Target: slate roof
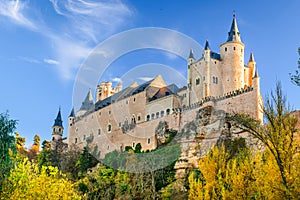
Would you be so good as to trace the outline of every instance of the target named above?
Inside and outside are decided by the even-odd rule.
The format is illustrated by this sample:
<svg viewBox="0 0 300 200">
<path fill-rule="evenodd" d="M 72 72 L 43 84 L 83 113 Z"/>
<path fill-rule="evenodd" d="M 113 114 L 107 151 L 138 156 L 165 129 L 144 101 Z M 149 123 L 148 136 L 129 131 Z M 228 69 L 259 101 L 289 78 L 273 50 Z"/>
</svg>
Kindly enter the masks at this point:
<svg viewBox="0 0 300 200">
<path fill-rule="evenodd" d="M 62 123 L 63 121 L 62 120 L 61 113 L 60 108 L 56 118 L 53 126 L 58 126 L 63 127 Z"/>
<path fill-rule="evenodd" d="M 228 37 L 227 42 L 231 42 L 232 41 L 237 42 L 241 42 L 240 33 L 238 29 L 238 28 L 236 20 L 236 16 L 234 13 L 232 24 L 229 32 L 228 33 Z"/>
<path fill-rule="evenodd" d="M 171 84 L 171 85 L 164 87 L 160 88 L 149 100 L 149 102 L 163 97 L 168 96 L 172 94 L 176 94 L 179 89 L 178 88 L 175 84 Z"/>
<path fill-rule="evenodd" d="M 141 92 L 145 90 L 151 83 L 154 79 L 151 80 L 140 85 L 134 88 L 130 87 L 128 87 L 113 95 L 109 97 L 97 102 L 95 105 L 95 110 L 98 110 L 111 104 L 121 100 L 125 98 Z"/>
</svg>

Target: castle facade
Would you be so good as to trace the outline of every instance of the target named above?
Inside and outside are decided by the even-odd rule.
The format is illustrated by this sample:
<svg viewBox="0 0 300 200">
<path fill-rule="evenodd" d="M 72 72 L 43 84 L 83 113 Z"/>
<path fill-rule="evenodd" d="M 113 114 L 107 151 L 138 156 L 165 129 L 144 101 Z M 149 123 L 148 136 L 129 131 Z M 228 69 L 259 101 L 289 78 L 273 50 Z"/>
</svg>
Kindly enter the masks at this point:
<svg viewBox="0 0 300 200">
<path fill-rule="evenodd" d="M 182 88 L 178 88 L 175 84 L 167 85 L 164 81 L 162 76 L 160 75 L 149 81 L 139 85 L 135 82 L 124 90 L 120 84 L 115 87 L 113 87 L 111 82 L 103 82 L 97 86 L 97 91 L 96 100 L 95 102 L 91 91 L 89 91 L 79 110 L 75 113 L 74 108 L 68 119 L 68 135 L 65 141 L 69 146 L 74 145 L 82 147 L 88 144 L 93 146 L 99 150 L 101 159 L 106 154 L 115 150 L 120 151 L 124 151 L 126 146 L 131 146 L 134 148 L 136 144 L 140 143 L 143 150 L 149 150 L 154 149 L 158 146 L 157 135 L 157 129 L 159 122 L 163 121 L 167 122 L 169 128 L 175 130 L 181 130 L 183 126 L 195 118 L 199 109 L 209 106 L 211 106 L 218 110 L 223 110 L 228 113 L 241 113 L 248 114 L 254 118 L 262 121 L 263 116 L 261 107 L 262 105 L 262 100 L 260 92 L 260 79 L 252 51 L 246 66 L 244 63 L 244 50 L 245 46 L 241 39 L 235 16 L 234 17 L 228 35 L 226 42 L 220 45 L 219 53 L 214 52 L 210 47 L 207 40 L 200 59 L 195 59 L 192 48 L 187 59 L 187 85 Z M 52 131 L 53 140 L 57 140 L 61 139 L 63 129 L 62 125 L 57 118 Z"/>
</svg>

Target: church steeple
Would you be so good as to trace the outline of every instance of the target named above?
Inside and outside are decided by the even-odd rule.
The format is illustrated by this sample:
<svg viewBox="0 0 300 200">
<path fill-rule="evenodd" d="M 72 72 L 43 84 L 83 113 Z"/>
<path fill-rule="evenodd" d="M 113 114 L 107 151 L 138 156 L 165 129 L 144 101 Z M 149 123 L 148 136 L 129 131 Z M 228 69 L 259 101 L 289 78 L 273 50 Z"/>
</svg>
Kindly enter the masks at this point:
<svg viewBox="0 0 300 200">
<path fill-rule="evenodd" d="M 234 12 L 233 17 L 233 19 L 231 27 L 229 32 L 228 33 L 228 37 L 227 42 L 241 42 L 240 33 L 238 29 L 237 23 L 236 20 L 236 16 Z"/>
</svg>

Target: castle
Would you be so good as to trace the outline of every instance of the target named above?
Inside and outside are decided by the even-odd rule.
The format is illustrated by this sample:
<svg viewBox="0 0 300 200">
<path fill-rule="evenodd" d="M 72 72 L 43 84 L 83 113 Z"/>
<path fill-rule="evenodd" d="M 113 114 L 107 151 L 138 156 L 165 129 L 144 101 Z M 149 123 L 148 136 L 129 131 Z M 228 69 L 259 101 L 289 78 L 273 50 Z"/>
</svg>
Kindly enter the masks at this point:
<svg viewBox="0 0 300 200">
<path fill-rule="evenodd" d="M 227 38 L 226 42 L 220 45 L 220 53 L 214 52 L 210 47 L 207 40 L 200 59 L 196 59 L 191 48 L 187 62 L 187 85 L 182 88 L 178 88 L 175 84 L 168 85 L 164 82 L 163 77 L 159 75 L 153 79 L 140 85 L 135 82 L 124 90 L 120 84 L 115 87 L 112 86 L 112 82 L 103 82 L 97 87 L 96 102 L 90 90 L 77 113 L 73 109 L 68 119 L 68 134 L 66 139 L 64 140 L 69 146 L 74 145 L 82 147 L 88 144 L 97 148 L 102 159 L 107 153 L 115 150 L 122 151 L 128 146 L 135 147 L 139 142 L 144 150 L 149 150 L 157 148 L 158 144 L 156 130 L 160 121 L 165 121 L 170 129 L 177 130 L 181 130 L 186 124 L 194 119 L 200 109 L 208 106 L 212 106 L 217 110 L 222 110 L 228 113 L 245 113 L 261 121 L 263 117 L 261 106 L 262 102 L 260 91 L 260 79 L 252 51 L 247 65 L 244 64 L 244 50 L 245 46 L 242 42 L 235 15 L 234 16 Z M 63 130 L 60 110 L 53 126 L 53 142 L 62 139 Z"/>
</svg>

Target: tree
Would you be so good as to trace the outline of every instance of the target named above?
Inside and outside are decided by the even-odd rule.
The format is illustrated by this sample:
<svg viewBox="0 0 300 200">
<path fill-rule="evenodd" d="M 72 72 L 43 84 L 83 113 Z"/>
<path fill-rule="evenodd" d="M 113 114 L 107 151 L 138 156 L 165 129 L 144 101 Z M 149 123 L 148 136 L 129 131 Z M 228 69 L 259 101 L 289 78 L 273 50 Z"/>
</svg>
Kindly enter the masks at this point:
<svg viewBox="0 0 300 200">
<path fill-rule="evenodd" d="M 50 166 L 43 166 L 40 170 L 37 164 L 31 162 L 26 158 L 24 158 L 13 168 L 3 188 L 3 192 L 0 199 L 61 199 L 66 200 L 81 199 L 81 196 L 73 184 L 66 177 L 66 176 L 59 171 L 58 168 Z"/>
<path fill-rule="evenodd" d="M 294 83 L 296 85 L 300 86 L 300 59 L 299 57 L 298 64 L 298 70 L 295 71 L 295 74 L 291 74 L 290 72 L 290 76 L 292 83 Z M 300 46 L 298 49 L 298 53 L 300 56 Z"/>
<path fill-rule="evenodd" d="M 0 116 L 0 191 L 1 193 L 2 182 L 6 176 L 8 176 L 10 170 L 12 166 L 12 162 L 10 154 L 15 152 L 15 137 L 13 136 L 13 132 L 15 129 L 17 124 L 16 120 L 9 119 L 9 116 L 7 112 L 5 113 L 1 113 Z"/>
<path fill-rule="evenodd" d="M 40 137 L 39 135 L 35 135 L 34 138 L 34 142 L 32 146 L 31 146 L 28 154 L 28 158 L 31 160 L 33 160 L 34 158 L 34 161 L 39 153 L 40 149 Z"/>
<path fill-rule="evenodd" d="M 265 105 L 263 109 L 264 116 L 267 123 L 264 125 L 248 116 L 244 115 L 236 115 L 232 118 L 237 121 L 241 128 L 247 131 L 264 145 L 273 157 L 277 166 L 278 171 L 281 180 L 279 180 L 283 187 L 277 189 L 282 190 L 282 196 L 289 199 L 300 195 L 297 191 L 293 186 L 293 184 L 296 179 L 291 173 L 294 166 L 293 160 L 298 156 L 297 149 L 297 142 L 296 140 L 297 132 L 296 126 L 297 120 L 292 116 L 287 104 L 286 99 L 282 92 L 281 84 L 277 82 L 275 93 L 271 91 L 271 95 L 266 98 Z"/>
</svg>

